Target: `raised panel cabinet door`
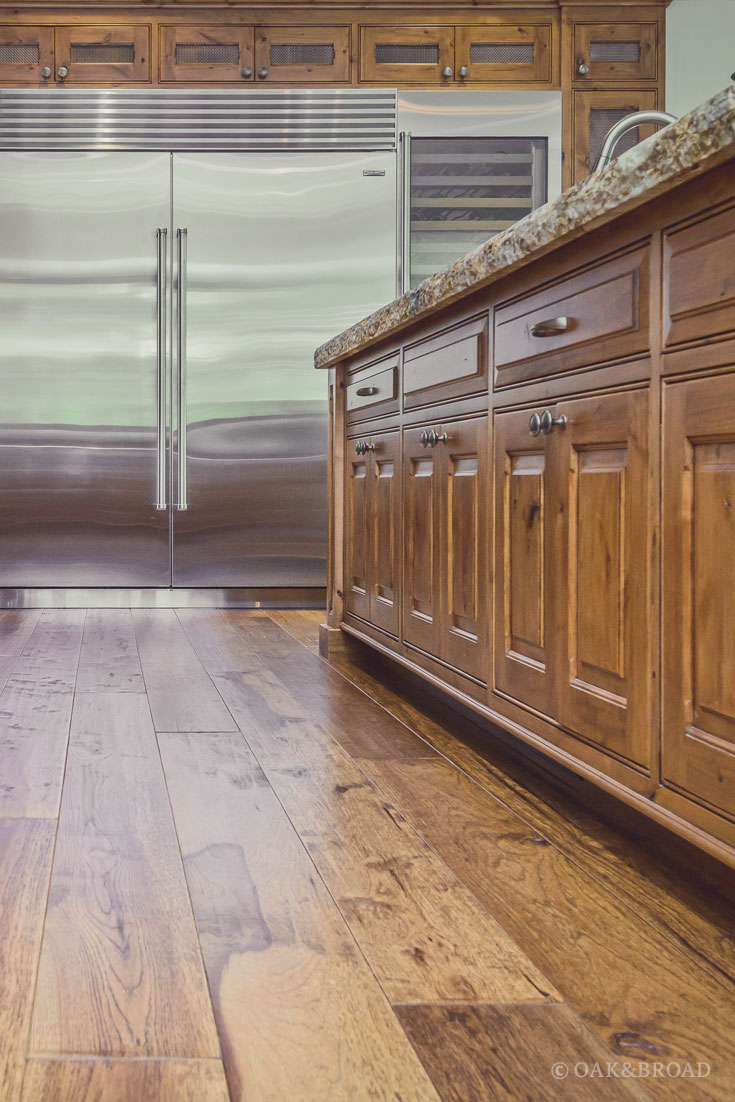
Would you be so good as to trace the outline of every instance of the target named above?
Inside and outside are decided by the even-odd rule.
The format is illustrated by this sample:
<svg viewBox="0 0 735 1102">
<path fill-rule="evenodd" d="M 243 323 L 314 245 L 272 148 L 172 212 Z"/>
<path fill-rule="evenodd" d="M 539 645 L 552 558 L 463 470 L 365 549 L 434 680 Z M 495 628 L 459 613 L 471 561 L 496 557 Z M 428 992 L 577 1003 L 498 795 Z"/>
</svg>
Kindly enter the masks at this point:
<svg viewBox="0 0 735 1102">
<path fill-rule="evenodd" d="M 474 26 L 456 27 L 456 58 L 458 78 L 468 84 L 474 81 L 504 83 L 545 83 L 551 81 L 552 71 L 551 49 L 552 39 L 552 24 L 522 25 L 499 25 L 487 24 L 480 27 Z"/>
<path fill-rule="evenodd" d="M 396 83 L 423 84 L 441 84 L 454 79 L 454 45 L 455 31 L 453 26 L 364 26 L 360 28 L 360 82 L 376 82 L 388 85 Z"/>
<path fill-rule="evenodd" d="M 178 81 L 191 83 L 202 82 L 227 82 L 250 81 L 254 79 L 254 30 L 253 26 L 221 25 L 198 26 L 194 25 L 165 26 L 160 27 L 160 78 L 161 82 Z"/>
<path fill-rule="evenodd" d="M 441 553 L 441 576 L 443 588 L 441 639 L 441 658 L 448 664 L 485 685 L 489 675 L 488 573 L 487 555 L 489 543 L 488 520 L 488 492 L 487 417 L 440 425 L 439 433 L 448 437 L 436 447 L 441 449 L 444 538 Z"/>
<path fill-rule="evenodd" d="M 439 447 L 423 446 L 420 435 L 425 430 L 411 428 L 403 431 L 403 555 L 404 559 L 403 582 L 403 641 L 437 657 L 440 649 L 440 584 L 439 569 L 440 547 L 440 500 L 441 456 Z"/>
<path fill-rule="evenodd" d="M 0 85 L 18 83 L 33 84 L 52 79 L 54 63 L 54 33 L 52 27 L 6 25 L 0 27 Z"/>
<path fill-rule="evenodd" d="M 261 82 L 292 82 L 345 83 L 350 81 L 350 26 L 310 26 L 306 27 L 257 27 L 255 34 L 255 59 L 256 81 Z"/>
<path fill-rule="evenodd" d="M 557 549 L 555 545 L 554 513 L 557 508 L 552 498 L 554 475 L 550 465 L 551 438 L 542 434 L 530 435 L 529 420 L 536 411 L 496 413 L 494 427 L 495 524 L 494 529 L 494 690 L 507 698 L 524 704 L 552 718 L 555 712 L 555 673 L 554 608 L 553 595 Z"/>
<path fill-rule="evenodd" d="M 371 535 L 370 531 L 371 493 L 370 484 L 372 475 L 370 453 L 362 450 L 363 438 L 346 440 L 345 475 L 345 606 L 348 611 L 366 620 L 370 619 L 370 568 Z"/>
<path fill-rule="evenodd" d="M 662 601 L 663 615 L 662 756 L 662 783 L 730 815 L 735 815 L 735 374 L 728 374 L 664 386 Z"/>
<path fill-rule="evenodd" d="M 648 441 L 648 390 L 559 402 L 552 407 L 556 419 L 566 417 L 566 425 L 553 427 L 553 446 L 559 450 L 561 509 L 564 533 L 557 552 L 560 571 L 558 590 L 566 617 L 559 636 L 567 641 L 559 649 L 559 718 L 566 729 L 607 753 L 645 770 L 651 766 L 652 682 L 650 575 L 651 537 L 651 483 Z"/>
<path fill-rule="evenodd" d="M 370 560 L 370 620 L 376 626 L 397 637 L 399 630 L 399 605 L 401 562 L 400 555 L 400 432 L 371 435 L 369 441 L 374 449 L 371 453 L 371 512 L 369 522 L 372 545 Z"/>
<path fill-rule="evenodd" d="M 144 25 L 90 26 L 56 27 L 55 34 L 56 81 L 60 83 L 71 84 L 106 82 L 149 82 L 151 78 L 151 62 L 150 55 L 151 27 Z"/>
<path fill-rule="evenodd" d="M 631 81 L 657 79 L 657 23 L 645 23 L 575 23 L 573 34 L 574 39 L 573 80 L 598 81 L 621 80 Z"/>
<path fill-rule="evenodd" d="M 637 111 L 653 109 L 658 105 L 656 91 L 621 90 L 617 91 L 576 91 L 572 92 L 573 108 L 573 145 L 572 183 L 577 183 L 586 178 L 597 164 L 605 138 L 610 129 L 625 116 Z M 616 156 L 631 148 L 655 132 L 655 126 L 645 125 L 631 130 L 618 141 L 615 152 Z"/>
</svg>

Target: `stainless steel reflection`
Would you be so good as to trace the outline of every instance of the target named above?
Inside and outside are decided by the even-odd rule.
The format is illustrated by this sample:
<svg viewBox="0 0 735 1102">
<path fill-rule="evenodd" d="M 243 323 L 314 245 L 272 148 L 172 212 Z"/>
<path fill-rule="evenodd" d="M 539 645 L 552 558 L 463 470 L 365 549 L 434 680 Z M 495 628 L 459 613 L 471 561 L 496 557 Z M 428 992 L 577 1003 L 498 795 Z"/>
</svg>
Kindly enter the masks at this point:
<svg viewBox="0 0 735 1102">
<path fill-rule="evenodd" d="M 173 579 L 176 586 L 324 585 L 326 567 L 327 404 L 324 381 L 312 369 L 314 346 L 392 297 L 395 284 L 396 240 L 395 211 L 395 153 L 284 153 L 276 154 L 174 154 L 174 224 L 188 227 L 187 301 L 187 511 L 173 516 Z M 370 169 L 384 170 L 385 176 L 363 176 Z"/>
<path fill-rule="evenodd" d="M 166 462 L 167 440 L 166 430 L 167 334 L 167 296 L 168 292 L 166 275 L 167 267 L 167 228 L 158 228 L 157 233 L 157 375 L 156 383 L 157 423 L 157 466 L 156 509 L 161 510 L 166 509 Z"/>
<path fill-rule="evenodd" d="M 177 510 L 182 511 L 187 509 L 187 372 L 187 252 L 188 230 L 180 227 L 177 231 L 177 378 L 178 382 L 177 399 L 178 420 L 177 437 L 178 455 L 177 476 Z"/>
<path fill-rule="evenodd" d="M 0 585 L 14 587 L 135 585 L 164 586 L 170 584 L 168 512 L 157 510 L 158 493 L 157 294 L 156 230 L 170 223 L 170 157 L 159 153 L 54 153 L 14 152 L 0 155 L 0 372 L 3 386 L 0 422 Z"/>
<path fill-rule="evenodd" d="M 296 608 L 325 609 L 326 595 L 324 588 L 314 587 L 299 587 L 276 588 L 267 587 L 258 589 L 178 588 L 57 588 L 28 589 L 20 588 L 0 588 L 0 609 L 35 608 L 237 608 Z"/>
</svg>

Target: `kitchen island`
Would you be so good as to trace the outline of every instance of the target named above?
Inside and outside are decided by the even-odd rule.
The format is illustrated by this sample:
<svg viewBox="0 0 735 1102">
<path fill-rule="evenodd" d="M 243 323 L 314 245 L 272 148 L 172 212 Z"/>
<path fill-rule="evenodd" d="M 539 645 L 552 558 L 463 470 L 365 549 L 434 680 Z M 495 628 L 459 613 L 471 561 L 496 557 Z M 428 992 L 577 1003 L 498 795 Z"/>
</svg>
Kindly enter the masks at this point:
<svg viewBox="0 0 735 1102">
<path fill-rule="evenodd" d="M 579 185 L 316 350 L 315 367 L 330 370 L 331 438 L 329 617 L 321 635 L 324 653 L 349 635 L 417 673 L 455 701 L 647 814 L 727 863 L 735 864 L 735 90 L 728 89 Z"/>
</svg>

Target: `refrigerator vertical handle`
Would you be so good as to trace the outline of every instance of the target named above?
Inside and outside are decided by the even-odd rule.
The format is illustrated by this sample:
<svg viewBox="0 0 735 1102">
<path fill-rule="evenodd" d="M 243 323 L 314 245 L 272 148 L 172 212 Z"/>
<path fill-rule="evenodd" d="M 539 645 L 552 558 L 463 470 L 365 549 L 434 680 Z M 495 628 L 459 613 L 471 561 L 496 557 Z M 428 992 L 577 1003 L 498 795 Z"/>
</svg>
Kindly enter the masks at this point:
<svg viewBox="0 0 735 1102">
<path fill-rule="evenodd" d="M 401 160 L 400 171 L 401 196 L 400 207 L 399 247 L 400 265 L 400 283 L 399 292 L 403 293 L 410 289 L 411 222 L 411 132 L 401 132 L 400 137 Z"/>
<path fill-rule="evenodd" d="M 157 244 L 156 297 L 157 329 L 156 417 L 156 494 L 155 507 L 157 511 L 167 509 L 166 492 L 166 363 L 167 343 L 166 336 L 167 264 L 167 229 L 161 228 L 156 230 Z"/>
<path fill-rule="evenodd" d="M 187 338 L 186 323 L 187 279 L 187 228 L 178 228 L 177 233 L 177 344 L 178 389 L 177 397 L 178 417 L 178 483 L 176 508 L 181 511 L 188 509 L 187 494 L 187 424 L 186 391 L 186 342 Z"/>
</svg>

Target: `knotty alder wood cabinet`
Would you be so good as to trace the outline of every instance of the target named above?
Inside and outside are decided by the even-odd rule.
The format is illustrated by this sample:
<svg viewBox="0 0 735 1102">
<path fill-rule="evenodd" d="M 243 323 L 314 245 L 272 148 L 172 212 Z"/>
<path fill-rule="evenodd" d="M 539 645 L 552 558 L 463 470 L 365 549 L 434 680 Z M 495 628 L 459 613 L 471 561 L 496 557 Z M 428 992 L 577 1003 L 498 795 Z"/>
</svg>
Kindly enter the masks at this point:
<svg viewBox="0 0 735 1102">
<path fill-rule="evenodd" d="M 332 460 L 336 523 L 329 623 L 383 651 L 475 711 L 735 865 L 735 253 L 735 160 L 536 260 L 341 362 L 334 368 L 337 432 Z"/>
</svg>

